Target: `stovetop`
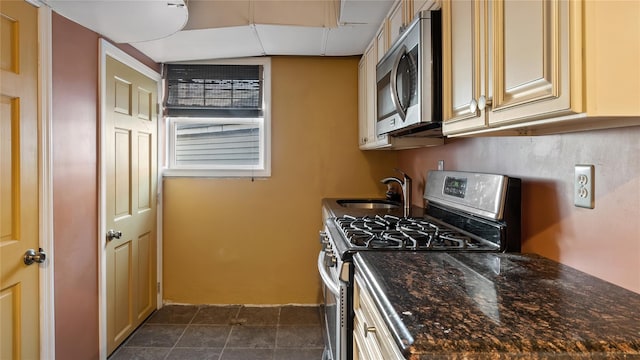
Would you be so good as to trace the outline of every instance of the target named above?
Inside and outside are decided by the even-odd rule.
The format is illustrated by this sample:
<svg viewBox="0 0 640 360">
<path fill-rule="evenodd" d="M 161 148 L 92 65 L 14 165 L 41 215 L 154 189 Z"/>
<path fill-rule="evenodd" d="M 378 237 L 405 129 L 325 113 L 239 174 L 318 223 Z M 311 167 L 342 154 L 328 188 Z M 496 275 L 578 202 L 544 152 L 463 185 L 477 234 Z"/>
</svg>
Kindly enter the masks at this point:
<svg viewBox="0 0 640 360">
<path fill-rule="evenodd" d="M 366 216 L 354 216 L 343 213 L 327 221 L 327 230 L 333 234 L 333 244 L 340 257 L 345 258 L 358 251 L 390 250 L 423 251 L 469 251 L 520 252 L 521 190 L 521 183 L 519 179 L 501 175 L 452 171 L 429 171 L 427 175 L 424 197 L 426 204 L 421 217 L 401 217 L 374 213 Z"/>
<path fill-rule="evenodd" d="M 441 222 L 433 218 L 413 218 L 397 217 L 392 215 L 355 217 L 347 215 L 333 219 L 347 243 L 350 250 L 419 250 L 448 251 L 455 250 L 476 251 L 480 250 L 493 251 L 500 249 L 499 244 Z"/>
</svg>

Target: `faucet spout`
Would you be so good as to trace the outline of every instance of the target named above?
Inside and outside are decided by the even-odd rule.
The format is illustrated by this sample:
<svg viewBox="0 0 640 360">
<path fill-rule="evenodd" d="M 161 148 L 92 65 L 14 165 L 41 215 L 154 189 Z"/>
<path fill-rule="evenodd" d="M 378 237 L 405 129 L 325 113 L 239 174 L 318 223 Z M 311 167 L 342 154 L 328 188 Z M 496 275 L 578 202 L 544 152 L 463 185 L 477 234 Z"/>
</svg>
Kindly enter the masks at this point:
<svg viewBox="0 0 640 360">
<path fill-rule="evenodd" d="M 411 197 L 411 188 L 412 179 L 405 173 L 397 169 L 394 169 L 403 175 L 403 179 L 402 180 L 396 177 L 388 177 L 381 180 L 382 183 L 387 184 L 393 182 L 397 182 L 401 186 L 403 198 L 403 209 L 404 217 L 409 217 L 410 215 L 411 203 L 410 205 Z"/>
<path fill-rule="evenodd" d="M 391 182 L 396 182 L 402 186 L 403 185 L 403 181 L 398 178 L 394 177 L 388 177 L 381 180 L 380 181 L 385 184 L 387 184 Z"/>
</svg>

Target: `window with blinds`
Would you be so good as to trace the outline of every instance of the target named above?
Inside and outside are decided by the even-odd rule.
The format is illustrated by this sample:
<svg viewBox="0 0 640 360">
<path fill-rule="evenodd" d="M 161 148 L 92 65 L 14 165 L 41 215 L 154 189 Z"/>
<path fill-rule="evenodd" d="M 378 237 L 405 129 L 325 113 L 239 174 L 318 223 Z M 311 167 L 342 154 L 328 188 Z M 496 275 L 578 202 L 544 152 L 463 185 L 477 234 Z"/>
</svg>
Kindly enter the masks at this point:
<svg viewBox="0 0 640 360">
<path fill-rule="evenodd" d="M 241 62 L 208 64 L 168 64 L 165 68 L 165 111 L 168 127 L 168 152 L 169 164 L 164 173 L 169 176 L 248 176 L 255 177 L 270 176 L 269 109 L 268 102 L 270 98 L 270 63 L 268 58 L 248 59 L 246 64 Z"/>
<path fill-rule="evenodd" d="M 169 116 L 241 117 L 257 117 L 262 116 L 263 86 L 262 73 L 263 67 L 259 65 L 185 65 L 167 64 L 166 78 L 168 91 L 166 106 Z"/>
</svg>

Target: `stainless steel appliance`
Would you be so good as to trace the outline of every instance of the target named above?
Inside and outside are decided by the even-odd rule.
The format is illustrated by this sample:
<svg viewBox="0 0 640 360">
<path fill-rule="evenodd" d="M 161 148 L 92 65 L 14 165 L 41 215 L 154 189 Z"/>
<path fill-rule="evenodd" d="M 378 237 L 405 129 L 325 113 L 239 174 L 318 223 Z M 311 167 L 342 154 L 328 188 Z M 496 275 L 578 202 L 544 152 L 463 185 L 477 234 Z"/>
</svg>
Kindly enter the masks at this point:
<svg viewBox="0 0 640 360">
<path fill-rule="evenodd" d="M 377 91 L 377 120 L 376 131 L 377 135 L 388 134 L 404 134 L 419 131 L 421 136 L 442 136 L 441 130 L 442 112 L 441 37 L 441 28 L 440 11 L 422 11 L 396 41 L 377 65 L 376 69 Z"/>
<path fill-rule="evenodd" d="M 427 175 L 424 197 L 426 204 L 422 215 L 411 217 L 389 215 L 355 216 L 344 214 L 334 217 L 327 217 L 324 229 L 320 234 L 322 246 L 318 259 L 318 268 L 324 284 L 325 308 L 324 314 L 326 336 L 325 359 L 342 360 L 352 358 L 353 308 L 353 255 L 360 251 L 413 251 L 520 252 L 521 189 L 519 179 L 501 175 L 452 171 L 430 171 Z"/>
</svg>

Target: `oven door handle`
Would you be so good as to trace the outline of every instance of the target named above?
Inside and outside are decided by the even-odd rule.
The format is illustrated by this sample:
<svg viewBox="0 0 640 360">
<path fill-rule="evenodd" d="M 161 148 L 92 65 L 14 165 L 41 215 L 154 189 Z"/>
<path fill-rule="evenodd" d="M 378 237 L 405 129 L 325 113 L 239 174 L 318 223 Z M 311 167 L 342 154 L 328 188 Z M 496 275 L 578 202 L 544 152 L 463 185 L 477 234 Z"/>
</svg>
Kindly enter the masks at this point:
<svg viewBox="0 0 640 360">
<path fill-rule="evenodd" d="M 340 295 L 339 288 L 337 284 L 333 282 L 330 276 L 325 268 L 324 261 L 324 251 L 320 251 L 318 258 L 318 271 L 322 280 L 322 281 L 329 290 L 333 294 L 338 297 Z"/>
</svg>

